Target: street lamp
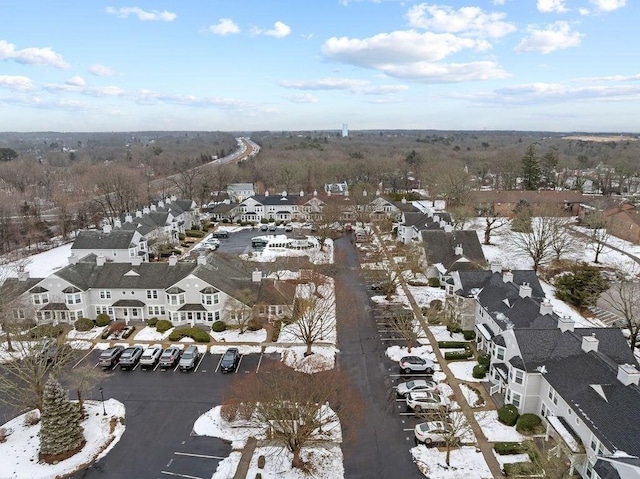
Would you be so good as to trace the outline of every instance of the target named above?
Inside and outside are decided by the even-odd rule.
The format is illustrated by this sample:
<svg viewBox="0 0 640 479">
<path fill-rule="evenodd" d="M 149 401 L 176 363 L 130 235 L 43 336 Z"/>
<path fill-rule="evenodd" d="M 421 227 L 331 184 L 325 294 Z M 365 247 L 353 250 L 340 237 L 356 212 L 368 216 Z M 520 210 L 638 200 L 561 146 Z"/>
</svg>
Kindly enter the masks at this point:
<svg viewBox="0 0 640 479">
<path fill-rule="evenodd" d="M 101 396 L 102 403 L 103 409 L 103 415 L 107 415 L 105 407 L 104 398 L 104 392 L 103 387 L 100 387 L 99 389 Z"/>
</svg>

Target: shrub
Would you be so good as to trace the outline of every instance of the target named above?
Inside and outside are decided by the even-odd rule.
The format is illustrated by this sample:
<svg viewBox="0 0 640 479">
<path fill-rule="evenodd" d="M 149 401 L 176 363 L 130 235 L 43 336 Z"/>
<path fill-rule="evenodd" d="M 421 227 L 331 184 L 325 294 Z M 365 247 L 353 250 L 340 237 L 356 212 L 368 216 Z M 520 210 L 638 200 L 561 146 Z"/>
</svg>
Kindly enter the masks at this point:
<svg viewBox="0 0 640 479">
<path fill-rule="evenodd" d="M 542 423 L 541 418 L 534 414 L 527 413 L 522 415 L 517 419 L 516 426 L 516 430 L 521 433 L 526 434 L 532 434 L 537 432 Z"/>
<path fill-rule="evenodd" d="M 556 288 L 555 296 L 559 299 L 569 303 L 579 308 L 595 305 L 602 292 L 606 291 L 609 287 L 608 281 L 603 277 L 600 269 L 585 263 L 581 263 L 572 267 L 570 272 L 563 274 L 554 281 L 554 285 Z"/>
<path fill-rule="evenodd" d="M 487 354 L 483 354 L 478 357 L 478 362 L 479 364 L 485 366 L 487 369 L 490 364 L 491 357 Z"/>
<path fill-rule="evenodd" d="M 465 349 L 465 351 L 450 352 L 446 352 L 444 356 L 445 360 L 465 360 L 469 358 L 473 355 L 472 351 L 469 349 Z"/>
<path fill-rule="evenodd" d="M 481 364 L 477 364 L 479 365 L 474 366 L 472 373 L 473 378 L 478 379 L 483 379 L 486 375 L 487 371 L 487 367 Z"/>
<path fill-rule="evenodd" d="M 512 404 L 506 404 L 498 409 L 498 420 L 504 424 L 508 426 L 514 426 L 518 420 L 519 414 L 517 408 Z"/>
<path fill-rule="evenodd" d="M 442 300 L 437 299 L 433 299 L 429 304 L 429 308 L 434 311 L 441 311 L 443 306 L 443 304 Z"/>
<path fill-rule="evenodd" d="M 261 472 L 257 472 L 259 473 L 256 473 L 255 479 L 262 479 L 262 475 Z"/>
<path fill-rule="evenodd" d="M 431 287 L 440 287 L 440 279 L 436 277 L 431 277 L 433 278 L 428 278 L 428 285 Z"/>
<path fill-rule="evenodd" d="M 6 442 L 7 436 L 9 435 L 9 431 L 5 427 L 1 427 L 0 430 L 0 443 L 2 443 Z"/>
<path fill-rule="evenodd" d="M 130 325 L 132 326 L 127 326 L 123 329 L 122 336 L 123 339 L 126 339 L 132 335 L 136 328 L 137 327 Z"/>
<path fill-rule="evenodd" d="M 63 325 L 40 325 L 35 327 L 30 330 L 28 334 L 31 339 L 47 337 L 55 338 L 63 334 L 65 329 Z"/>
<path fill-rule="evenodd" d="M 201 238 L 205 236 L 205 232 L 204 231 L 191 229 L 192 230 L 186 230 L 185 233 L 188 236 L 196 238 Z"/>
<path fill-rule="evenodd" d="M 221 418 L 227 422 L 231 422 L 235 420 L 237 416 L 238 412 L 239 404 L 237 401 L 226 401 L 221 407 L 220 414 Z"/>
<path fill-rule="evenodd" d="M 511 477 L 522 476 L 531 476 L 538 475 L 540 471 L 539 467 L 535 464 L 531 462 L 519 462 L 517 463 L 508 463 L 504 464 L 504 470 L 506 475 Z"/>
<path fill-rule="evenodd" d="M 263 328 L 262 322 L 255 318 L 253 318 L 248 321 L 247 325 L 247 329 L 250 331 L 257 331 Z"/>
<path fill-rule="evenodd" d="M 126 325 L 124 321 L 116 321 L 110 325 L 109 330 L 112 333 L 118 333 L 122 331 L 126 326 Z"/>
<path fill-rule="evenodd" d="M 461 341 L 439 341 L 438 344 L 439 348 L 443 349 L 452 348 L 466 348 L 469 346 L 468 343 Z"/>
<path fill-rule="evenodd" d="M 192 339 L 197 342 L 204 343 L 210 342 L 211 338 L 207 332 L 203 330 L 198 328 L 186 327 L 181 327 L 179 328 L 175 328 L 169 336 L 169 340 L 174 341 L 178 341 L 184 337 L 188 337 Z"/>
<path fill-rule="evenodd" d="M 226 330 L 227 328 L 226 324 L 224 321 L 218 320 L 220 321 L 215 321 L 212 326 L 212 330 L 215 332 L 222 332 Z"/>
<path fill-rule="evenodd" d="M 108 314 L 101 313 L 96 316 L 95 324 L 99 327 L 103 327 L 106 326 L 110 323 L 111 319 Z"/>
<path fill-rule="evenodd" d="M 147 320 L 147 325 L 152 327 L 156 326 L 157 322 L 158 322 L 158 318 L 156 317 L 152 317 Z"/>
<path fill-rule="evenodd" d="M 80 318 L 74 322 L 74 326 L 77 331 L 90 331 L 94 326 L 94 321 L 88 318 Z"/>
<path fill-rule="evenodd" d="M 41 418 L 39 412 L 35 410 L 29 412 L 25 415 L 24 422 L 25 420 L 25 425 L 30 426 L 31 426 L 35 425 L 39 423 Z"/>
<path fill-rule="evenodd" d="M 179 233 L 178 235 L 178 239 L 181 241 L 183 241 L 185 238 L 186 237 L 184 233 Z"/>
<path fill-rule="evenodd" d="M 525 447 L 521 443 L 515 442 L 498 442 L 494 444 L 494 449 L 498 455 L 513 455 L 523 453 L 525 452 Z"/>
<path fill-rule="evenodd" d="M 461 329 L 460 325 L 453 323 L 449 323 L 447 326 L 447 330 L 451 333 L 458 333 L 462 332 L 462 327 Z"/>
<path fill-rule="evenodd" d="M 258 459 L 258 468 L 260 469 L 264 469 L 266 461 L 266 459 L 264 455 L 260 455 Z"/>
<path fill-rule="evenodd" d="M 164 320 L 157 320 L 156 324 L 156 328 L 157 332 L 162 333 L 166 332 L 167 331 L 173 327 L 173 325 L 171 321 L 170 320 L 166 320 L 162 319 Z"/>
<path fill-rule="evenodd" d="M 475 339 L 476 338 L 476 334 L 475 331 L 471 330 L 463 330 L 462 332 L 465 340 L 470 341 Z"/>
</svg>

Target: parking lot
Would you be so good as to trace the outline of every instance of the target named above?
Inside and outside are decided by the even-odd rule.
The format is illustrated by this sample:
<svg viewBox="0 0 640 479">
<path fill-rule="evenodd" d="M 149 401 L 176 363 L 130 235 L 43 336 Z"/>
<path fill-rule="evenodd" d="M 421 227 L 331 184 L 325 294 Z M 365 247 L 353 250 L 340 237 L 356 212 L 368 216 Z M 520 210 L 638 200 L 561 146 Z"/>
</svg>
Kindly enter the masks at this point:
<svg viewBox="0 0 640 479">
<path fill-rule="evenodd" d="M 137 432 L 135 436 L 125 433 L 112 452 L 90 468 L 73 476 L 77 478 L 118 477 L 169 477 L 210 478 L 221 460 L 229 456 L 231 445 L 218 438 L 192 436 L 192 428 L 197 418 L 213 407 L 222 403 L 229 388 L 239 375 L 260 374 L 263 366 L 270 361 L 280 361 L 280 355 L 255 353 L 243 355 L 234 373 L 222 374 L 219 368 L 222 354 L 202 354 L 193 372 L 183 372 L 176 368 L 164 369 L 157 366 L 143 371 L 139 364 L 129 370 L 121 370 L 118 364 L 108 370 L 108 378 L 98 386 L 103 388 L 105 399 L 114 398 L 123 403 L 126 409 L 126 426 Z M 79 359 L 70 370 L 87 365 L 99 370 L 98 357 L 102 351 L 92 350 Z M 96 388 L 91 399 L 100 399 L 100 395 Z"/>
</svg>

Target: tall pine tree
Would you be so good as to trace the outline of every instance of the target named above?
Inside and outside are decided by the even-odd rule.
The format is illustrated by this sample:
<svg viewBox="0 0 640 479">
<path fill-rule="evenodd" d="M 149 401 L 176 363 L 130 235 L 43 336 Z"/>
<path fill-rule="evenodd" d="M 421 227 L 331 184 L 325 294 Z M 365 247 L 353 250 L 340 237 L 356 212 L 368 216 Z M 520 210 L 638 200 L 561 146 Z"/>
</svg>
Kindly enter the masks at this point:
<svg viewBox="0 0 640 479">
<path fill-rule="evenodd" d="M 541 179 L 541 170 L 539 161 L 536 155 L 535 147 L 532 143 L 528 148 L 522 160 L 522 188 L 526 190 L 537 190 Z"/>
<path fill-rule="evenodd" d="M 44 388 L 43 409 L 41 414 L 40 445 L 40 459 L 50 463 L 66 459 L 81 450 L 85 443 L 81 421 L 81 412 L 77 405 L 71 403 L 67 398 L 67 394 L 55 378 L 50 376 Z"/>
</svg>

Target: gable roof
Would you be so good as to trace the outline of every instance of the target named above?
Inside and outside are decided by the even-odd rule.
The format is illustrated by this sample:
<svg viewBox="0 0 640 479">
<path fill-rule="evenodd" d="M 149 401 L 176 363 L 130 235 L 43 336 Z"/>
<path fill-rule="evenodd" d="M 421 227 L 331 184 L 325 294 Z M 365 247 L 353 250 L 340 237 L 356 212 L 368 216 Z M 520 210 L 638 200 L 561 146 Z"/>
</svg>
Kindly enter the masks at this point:
<svg viewBox="0 0 640 479">
<path fill-rule="evenodd" d="M 449 232 L 438 229 L 432 230 L 421 230 L 421 236 L 426 256 L 428 263 L 432 265 L 440 263 L 448 270 L 457 262 L 461 260 L 466 260 L 469 268 L 477 267 L 477 264 L 484 264 L 486 260 L 476 232 L 471 230 L 457 230 Z M 456 254 L 455 249 L 457 245 L 462 245 L 462 255 Z"/>
<path fill-rule="evenodd" d="M 86 250 L 99 249 L 128 249 L 131 245 L 136 246 L 134 243 L 135 231 L 131 230 L 116 229 L 106 233 L 102 231 L 92 230 L 84 230 L 79 232 L 71 248 L 72 249 Z"/>
</svg>

